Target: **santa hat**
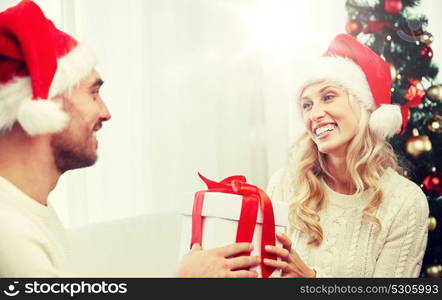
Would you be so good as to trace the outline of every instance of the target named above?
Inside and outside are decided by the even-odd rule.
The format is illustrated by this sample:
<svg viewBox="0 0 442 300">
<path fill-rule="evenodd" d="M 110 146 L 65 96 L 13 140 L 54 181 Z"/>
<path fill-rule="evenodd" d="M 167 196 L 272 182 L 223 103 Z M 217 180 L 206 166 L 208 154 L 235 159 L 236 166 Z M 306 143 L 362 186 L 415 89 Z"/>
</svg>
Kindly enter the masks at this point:
<svg viewBox="0 0 442 300">
<path fill-rule="evenodd" d="M 17 5 L 8 9 L 0 14 L 0 131 L 9 130 L 17 121 L 29 135 L 45 134 L 58 132 L 66 127 L 69 117 L 62 109 L 60 105 L 50 99 L 67 91 L 89 74 L 96 64 L 96 58 L 92 51 L 67 34 L 57 29 L 51 21 L 46 18 L 40 8 L 33 2 L 29 0 L 23 0 Z"/>
<path fill-rule="evenodd" d="M 328 81 L 335 82 L 351 92 L 362 107 L 372 112 L 369 121 L 369 128 L 380 137 L 384 139 L 393 135 L 400 130 L 402 122 L 402 117 L 399 105 L 391 104 L 391 77 L 390 68 L 388 64 L 374 52 L 351 36 L 346 34 L 337 35 L 324 55 L 316 61 L 303 77 L 304 79 L 298 90 L 299 95 L 306 86 L 319 81 Z"/>
</svg>

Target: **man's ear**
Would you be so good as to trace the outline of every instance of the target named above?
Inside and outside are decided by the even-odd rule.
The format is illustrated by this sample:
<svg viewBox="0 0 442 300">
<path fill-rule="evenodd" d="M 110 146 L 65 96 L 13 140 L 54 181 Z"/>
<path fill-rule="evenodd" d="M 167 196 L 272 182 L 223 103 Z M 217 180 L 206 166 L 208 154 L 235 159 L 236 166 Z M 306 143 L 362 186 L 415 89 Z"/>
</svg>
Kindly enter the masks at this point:
<svg viewBox="0 0 442 300">
<path fill-rule="evenodd" d="M 61 105 L 63 105 L 66 100 L 65 98 L 67 97 L 63 95 L 58 95 L 53 97 L 50 100 L 60 104 Z"/>
</svg>

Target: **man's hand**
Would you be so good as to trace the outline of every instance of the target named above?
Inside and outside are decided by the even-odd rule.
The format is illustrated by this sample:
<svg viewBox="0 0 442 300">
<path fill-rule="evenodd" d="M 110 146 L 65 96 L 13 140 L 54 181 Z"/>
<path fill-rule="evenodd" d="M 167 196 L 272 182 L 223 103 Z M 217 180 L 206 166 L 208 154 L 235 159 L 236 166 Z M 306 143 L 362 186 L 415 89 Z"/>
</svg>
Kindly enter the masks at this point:
<svg viewBox="0 0 442 300">
<path fill-rule="evenodd" d="M 258 256 L 236 256 L 242 253 L 250 253 L 253 249 L 253 245 L 249 243 L 236 243 L 227 246 L 206 250 L 202 250 L 201 246 L 197 244 L 194 245 L 191 250 L 182 260 L 177 273 L 177 277 L 217 277 L 232 278 L 236 277 L 249 278 L 256 277 L 259 275 L 254 271 L 247 270 L 249 268 L 257 265 L 261 262 Z"/>
</svg>

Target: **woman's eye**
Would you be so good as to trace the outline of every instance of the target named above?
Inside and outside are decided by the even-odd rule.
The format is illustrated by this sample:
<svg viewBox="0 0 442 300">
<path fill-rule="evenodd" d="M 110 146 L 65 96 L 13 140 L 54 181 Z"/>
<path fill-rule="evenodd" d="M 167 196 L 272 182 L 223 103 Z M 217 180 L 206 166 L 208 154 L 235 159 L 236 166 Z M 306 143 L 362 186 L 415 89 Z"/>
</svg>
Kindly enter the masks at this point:
<svg viewBox="0 0 442 300">
<path fill-rule="evenodd" d="M 333 94 L 328 94 L 324 96 L 324 100 L 329 100 L 334 98 L 336 96 Z"/>
<path fill-rule="evenodd" d="M 311 103 L 303 103 L 302 106 L 304 110 L 310 108 L 311 107 Z"/>
</svg>

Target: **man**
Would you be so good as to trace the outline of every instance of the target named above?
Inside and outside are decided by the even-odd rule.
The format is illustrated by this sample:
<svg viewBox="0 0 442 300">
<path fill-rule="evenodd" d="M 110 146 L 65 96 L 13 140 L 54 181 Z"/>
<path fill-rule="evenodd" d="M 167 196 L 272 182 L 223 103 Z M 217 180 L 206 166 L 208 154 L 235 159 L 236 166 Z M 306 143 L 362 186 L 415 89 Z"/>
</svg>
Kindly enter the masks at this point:
<svg viewBox="0 0 442 300">
<path fill-rule="evenodd" d="M 69 259 L 67 241 L 64 229 L 52 207 L 47 200 L 49 194 L 55 187 L 60 176 L 69 170 L 91 166 L 96 162 L 98 142 L 95 134 L 111 116 L 99 93 L 103 80 L 95 69 L 96 59 L 91 50 L 54 26 L 43 14 L 39 7 L 30 0 L 24 0 L 17 5 L 0 14 L 0 241 L 0 277 L 49 277 L 75 275 L 67 273 L 66 267 Z M 183 258 L 176 275 L 198 277 L 255 277 L 256 273 L 246 269 L 259 263 L 258 257 L 238 256 L 242 252 L 250 252 L 252 245 L 245 243 L 209 250 L 202 250 L 198 244 Z"/>
</svg>

